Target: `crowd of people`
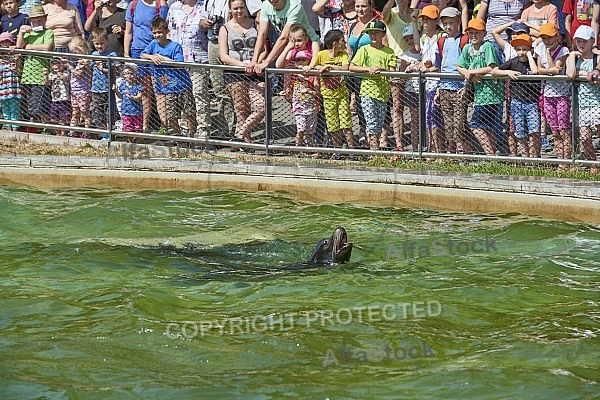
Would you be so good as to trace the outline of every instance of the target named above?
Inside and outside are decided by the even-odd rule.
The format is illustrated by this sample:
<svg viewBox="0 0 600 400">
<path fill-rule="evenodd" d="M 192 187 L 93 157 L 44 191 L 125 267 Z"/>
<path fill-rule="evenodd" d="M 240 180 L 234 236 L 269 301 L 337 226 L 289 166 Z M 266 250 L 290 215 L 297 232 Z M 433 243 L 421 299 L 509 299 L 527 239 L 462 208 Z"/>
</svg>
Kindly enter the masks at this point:
<svg viewBox="0 0 600 400">
<path fill-rule="evenodd" d="M 526 74 L 584 76 L 591 82 L 580 85 L 578 126 L 582 152 L 587 159 L 597 159 L 591 136 L 600 126 L 600 90 L 593 81 L 600 74 L 596 53 L 600 0 L 480 0 L 392 0 L 376 3 L 372 0 L 109 0 L 51 0 L 42 5 L 39 0 L 2 0 L 0 47 L 61 52 L 66 56 L 49 58 L 5 52 L 0 58 L 0 102 L 4 119 L 17 121 L 24 118 L 42 122 L 68 123 L 74 129 L 57 134 L 74 134 L 77 126 L 107 128 L 109 104 L 117 103 L 123 131 L 150 132 L 153 112 L 156 108 L 161 128 L 182 135 L 181 120 L 185 121 L 187 136 L 204 137 L 214 132 L 215 126 L 226 126 L 231 139 L 248 142 L 265 115 L 264 70 L 270 66 L 303 70 L 278 80 L 278 93 L 290 101 L 297 129 L 296 145 L 320 146 L 329 139 L 334 147 L 411 150 L 425 147 L 433 152 L 498 154 L 503 143 L 509 156 L 538 157 L 553 147 L 557 158 L 571 158 L 570 83 L 550 79 L 544 82 L 521 79 Z M 380 72 L 430 72 L 460 74 L 462 78 L 428 77 L 425 82 L 425 113 L 426 143 L 419 139 L 419 78 L 390 77 Z M 106 61 L 70 58 L 66 53 L 144 59 L 154 63 L 114 63 L 110 72 Z M 242 67 L 235 69 L 184 68 L 160 65 L 167 61 Z M 347 70 L 357 73 L 356 77 L 328 75 L 331 70 Z M 410 127 L 409 140 L 404 140 L 406 108 Z M 358 136 L 352 130 L 352 114 L 358 115 Z M 473 104 L 472 117 L 467 118 L 469 104 Z M 118 97 L 109 102 L 112 92 Z"/>
</svg>

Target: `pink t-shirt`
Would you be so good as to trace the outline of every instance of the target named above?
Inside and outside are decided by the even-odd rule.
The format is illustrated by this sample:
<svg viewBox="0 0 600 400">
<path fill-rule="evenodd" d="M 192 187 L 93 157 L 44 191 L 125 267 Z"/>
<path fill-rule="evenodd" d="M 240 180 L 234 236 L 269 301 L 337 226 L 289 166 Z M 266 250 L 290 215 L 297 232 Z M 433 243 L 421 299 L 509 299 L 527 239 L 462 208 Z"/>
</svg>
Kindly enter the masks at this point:
<svg viewBox="0 0 600 400">
<path fill-rule="evenodd" d="M 54 33 L 55 48 L 67 48 L 70 40 L 75 37 L 83 35 L 83 27 L 80 18 L 78 9 L 73 4 L 67 3 L 64 9 L 55 5 L 55 4 L 50 3 L 43 6 L 44 10 L 48 14 L 46 24 L 46 28 L 51 29 Z"/>
</svg>

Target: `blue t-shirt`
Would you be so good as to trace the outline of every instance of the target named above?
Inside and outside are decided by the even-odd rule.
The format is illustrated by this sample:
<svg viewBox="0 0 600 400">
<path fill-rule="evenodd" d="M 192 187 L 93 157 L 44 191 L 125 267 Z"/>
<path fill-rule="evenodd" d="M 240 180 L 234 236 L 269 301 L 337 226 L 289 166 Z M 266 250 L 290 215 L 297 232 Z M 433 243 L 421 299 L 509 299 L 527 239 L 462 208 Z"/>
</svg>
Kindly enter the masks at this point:
<svg viewBox="0 0 600 400">
<path fill-rule="evenodd" d="M 92 81 L 91 92 L 96 93 L 104 93 L 108 92 L 109 86 L 108 78 L 108 74 L 100 70 L 97 65 L 98 62 L 102 62 L 104 68 L 107 68 L 107 62 L 94 60 L 92 63 Z M 101 52 L 95 51 L 91 55 L 107 56 L 111 56 L 115 57 L 118 55 L 114 52 L 110 51 Z"/>
<path fill-rule="evenodd" d="M 150 27 L 151 23 L 156 17 L 156 5 L 148 5 L 142 0 L 137 0 L 137 4 L 135 8 L 133 19 L 132 21 L 131 8 L 134 3 L 133 0 L 127 7 L 125 16 L 125 20 L 133 24 L 133 36 L 130 51 L 130 55 L 137 57 L 153 39 L 152 31 Z M 168 6 L 161 6 L 159 14 L 162 18 L 166 19 L 168 11 Z"/>
<path fill-rule="evenodd" d="M 134 100 L 128 97 L 127 94 L 128 92 L 130 96 L 135 96 L 141 92 L 142 92 L 142 85 L 139 83 L 133 86 L 128 85 L 124 79 L 118 86 L 119 91 L 122 95 L 121 115 L 130 116 L 138 116 L 142 115 L 142 104 L 141 100 Z"/>
<path fill-rule="evenodd" d="M 445 72 L 458 74 L 457 62 L 462 50 L 460 43 L 462 35 L 457 36 L 459 37 L 453 38 L 446 37 L 444 40 L 441 58 L 436 61 L 436 67 L 440 68 L 440 72 Z M 467 81 L 463 79 L 441 78 L 438 85 L 438 88 L 448 90 L 457 91 L 463 88 Z"/>
<path fill-rule="evenodd" d="M 164 94 L 184 92 L 192 87 L 192 83 L 190 78 L 189 73 L 186 69 L 159 65 L 154 65 L 155 92 Z M 160 46 L 157 40 L 152 40 L 142 53 L 151 55 L 158 54 L 169 58 L 174 61 L 180 62 L 184 62 L 182 46 L 178 43 L 170 40 L 165 46 Z"/>
<path fill-rule="evenodd" d="M 11 34 L 16 40 L 19 30 L 22 25 L 30 25 L 26 15 L 19 12 L 15 17 L 10 17 L 7 15 L 2 15 L 0 22 L 1 28 L 1 32 L 7 32 Z"/>
</svg>

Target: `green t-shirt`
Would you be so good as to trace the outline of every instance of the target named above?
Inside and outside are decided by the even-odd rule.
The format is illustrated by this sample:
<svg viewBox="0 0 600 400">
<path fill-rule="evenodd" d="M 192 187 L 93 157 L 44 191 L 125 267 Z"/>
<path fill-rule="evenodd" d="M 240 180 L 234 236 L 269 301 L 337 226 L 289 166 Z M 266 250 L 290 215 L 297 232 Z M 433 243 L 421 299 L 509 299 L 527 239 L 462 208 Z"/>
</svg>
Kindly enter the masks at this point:
<svg viewBox="0 0 600 400">
<path fill-rule="evenodd" d="M 21 84 L 41 85 L 45 85 L 45 80 L 43 70 L 46 68 L 50 69 L 50 58 L 31 56 L 27 55 L 24 62 Z M 32 31 L 28 33 L 25 33 L 23 37 L 26 44 L 52 44 L 51 51 L 54 51 L 54 32 L 50 29 L 44 29 L 44 30 L 37 32 Z"/>
<path fill-rule="evenodd" d="M 484 42 L 478 50 L 473 49 L 470 43 L 464 47 L 457 61 L 457 65 L 463 68 L 470 69 L 476 69 L 488 67 L 493 64 L 498 65 L 497 53 L 495 47 L 489 42 Z M 498 104 L 504 102 L 504 86 L 503 81 L 497 80 L 482 80 L 482 82 L 474 85 L 475 89 L 474 105 L 485 105 Z"/>
<path fill-rule="evenodd" d="M 342 76 L 336 75 L 338 76 L 320 76 L 320 91 L 323 98 L 327 99 L 340 98 L 338 97 L 348 96 L 348 90 Z M 349 64 L 349 57 L 346 51 L 339 52 L 333 57 L 330 56 L 328 50 L 322 50 L 317 54 L 316 65 L 322 66 L 323 65 L 333 65 L 340 66 Z"/>
<path fill-rule="evenodd" d="M 384 70 L 395 70 L 397 65 L 397 59 L 393 50 L 389 46 L 384 46 L 380 49 L 377 49 L 370 44 L 360 47 L 355 56 L 352 60 L 352 64 L 365 67 L 380 67 Z M 360 96 L 371 98 L 385 102 L 388 100 L 390 93 L 389 77 L 378 75 L 369 75 L 362 77 L 361 81 Z"/>
<path fill-rule="evenodd" d="M 298 0 L 286 0 L 285 6 L 280 10 L 276 10 L 272 4 L 268 1 L 263 1 L 260 13 L 260 21 L 270 23 L 278 37 L 282 31 L 285 25 L 289 24 L 296 25 L 300 25 L 304 27 L 313 42 L 319 42 L 319 37 L 309 23 L 308 18 L 304 9 Z"/>
</svg>

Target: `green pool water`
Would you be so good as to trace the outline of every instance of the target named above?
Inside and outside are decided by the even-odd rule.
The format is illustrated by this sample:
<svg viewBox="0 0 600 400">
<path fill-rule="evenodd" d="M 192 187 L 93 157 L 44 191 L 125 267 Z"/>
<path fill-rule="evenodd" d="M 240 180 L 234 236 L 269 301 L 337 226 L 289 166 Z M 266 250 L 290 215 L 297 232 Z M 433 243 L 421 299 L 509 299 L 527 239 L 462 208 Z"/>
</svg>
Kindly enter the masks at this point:
<svg viewBox="0 0 600 400">
<path fill-rule="evenodd" d="M 517 215 L 482 215 L 351 204 L 328 205 L 303 202 L 281 195 L 217 191 L 195 192 L 126 191 L 99 189 L 43 190 L 0 186 L 0 399 L 295 399 L 600 399 L 600 226 L 549 221 Z M 339 225 L 344 226 L 354 247 L 350 264 L 311 269 L 300 262 L 307 260 L 316 242 Z"/>
</svg>

